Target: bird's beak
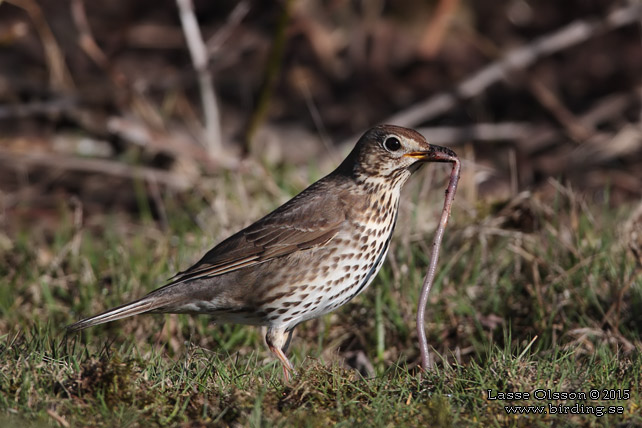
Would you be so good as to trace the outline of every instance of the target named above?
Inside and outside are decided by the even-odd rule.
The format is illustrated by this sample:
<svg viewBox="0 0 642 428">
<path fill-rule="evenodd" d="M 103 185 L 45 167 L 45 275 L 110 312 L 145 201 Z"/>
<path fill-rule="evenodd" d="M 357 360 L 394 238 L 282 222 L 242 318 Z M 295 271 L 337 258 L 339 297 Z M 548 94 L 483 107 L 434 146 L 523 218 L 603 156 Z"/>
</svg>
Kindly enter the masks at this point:
<svg viewBox="0 0 642 428">
<path fill-rule="evenodd" d="M 421 161 L 428 162 L 455 162 L 458 158 L 455 152 L 447 148 L 440 146 L 434 145 L 430 145 L 429 150 L 425 151 L 417 151 L 404 154 L 405 157 L 411 157 Z"/>
</svg>

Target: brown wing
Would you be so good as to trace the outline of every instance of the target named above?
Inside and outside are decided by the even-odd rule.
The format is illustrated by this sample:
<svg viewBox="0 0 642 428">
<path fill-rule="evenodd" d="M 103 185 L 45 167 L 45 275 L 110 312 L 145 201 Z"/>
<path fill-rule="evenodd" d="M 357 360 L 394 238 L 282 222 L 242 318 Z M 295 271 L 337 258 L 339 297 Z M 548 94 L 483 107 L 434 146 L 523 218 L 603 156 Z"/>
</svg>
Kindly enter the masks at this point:
<svg viewBox="0 0 642 428">
<path fill-rule="evenodd" d="M 168 285 L 199 278 L 216 276 L 290 254 L 294 252 L 325 244 L 337 234 L 346 219 L 345 210 L 339 197 L 331 198 L 327 192 L 314 191 L 311 187 L 258 221 L 228 238 L 206 253 L 200 261 L 185 271 L 178 273 Z"/>
</svg>

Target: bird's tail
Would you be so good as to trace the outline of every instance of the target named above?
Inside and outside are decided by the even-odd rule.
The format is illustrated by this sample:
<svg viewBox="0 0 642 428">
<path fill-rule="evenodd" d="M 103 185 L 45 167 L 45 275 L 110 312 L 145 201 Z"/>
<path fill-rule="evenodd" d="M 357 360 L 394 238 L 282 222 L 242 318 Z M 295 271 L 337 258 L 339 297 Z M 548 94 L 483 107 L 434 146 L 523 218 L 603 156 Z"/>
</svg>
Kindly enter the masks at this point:
<svg viewBox="0 0 642 428">
<path fill-rule="evenodd" d="M 68 332 L 73 332 L 97 325 L 136 315 L 155 310 L 163 306 L 167 303 L 166 299 L 158 296 L 149 295 L 137 300 L 117 307 L 92 317 L 81 320 L 66 327 Z"/>
</svg>

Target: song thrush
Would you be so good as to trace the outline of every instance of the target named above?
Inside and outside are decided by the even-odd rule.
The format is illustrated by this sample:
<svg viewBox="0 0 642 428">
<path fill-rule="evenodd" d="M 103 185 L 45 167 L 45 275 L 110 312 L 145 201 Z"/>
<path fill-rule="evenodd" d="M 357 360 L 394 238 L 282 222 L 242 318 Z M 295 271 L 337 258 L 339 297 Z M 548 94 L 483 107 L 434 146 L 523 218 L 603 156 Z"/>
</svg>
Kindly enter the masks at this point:
<svg viewBox="0 0 642 428">
<path fill-rule="evenodd" d="M 143 313 L 182 313 L 211 315 L 215 321 L 267 326 L 266 341 L 269 349 L 282 361 L 286 382 L 293 367 L 285 354 L 294 328 L 301 322 L 324 315 L 346 303 L 359 294 L 370 284 L 382 265 L 389 246 L 397 215 L 401 188 L 413 172 L 425 162 L 450 162 L 456 155 L 451 150 L 430 144 L 416 131 L 391 125 L 373 127 L 363 135 L 347 158 L 333 171 L 269 214 L 220 243 L 204 255 L 195 265 L 173 277 L 170 283 L 137 300 L 68 326 L 69 332 Z"/>
</svg>

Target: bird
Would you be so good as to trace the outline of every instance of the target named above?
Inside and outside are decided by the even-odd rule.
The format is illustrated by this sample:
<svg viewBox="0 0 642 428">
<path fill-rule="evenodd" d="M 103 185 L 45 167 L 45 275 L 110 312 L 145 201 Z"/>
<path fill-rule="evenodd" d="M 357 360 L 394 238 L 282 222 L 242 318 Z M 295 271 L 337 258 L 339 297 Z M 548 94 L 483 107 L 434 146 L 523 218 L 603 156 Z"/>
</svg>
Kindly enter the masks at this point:
<svg viewBox="0 0 642 428">
<path fill-rule="evenodd" d="M 70 332 L 144 313 L 170 313 L 207 314 L 217 323 L 233 323 L 268 327 L 265 340 L 269 350 L 281 361 L 285 382 L 289 381 L 295 370 L 286 354 L 295 327 L 302 322 L 322 316 L 347 303 L 366 289 L 381 268 L 389 248 L 398 213 L 401 189 L 412 174 L 427 162 L 450 162 L 457 156 L 451 149 L 431 144 L 417 131 L 393 125 L 378 125 L 365 132 L 345 159 L 334 171 L 314 183 L 280 207 L 216 245 L 191 267 L 169 279 L 168 283 L 139 299 L 69 325 L 66 330 Z"/>
</svg>

